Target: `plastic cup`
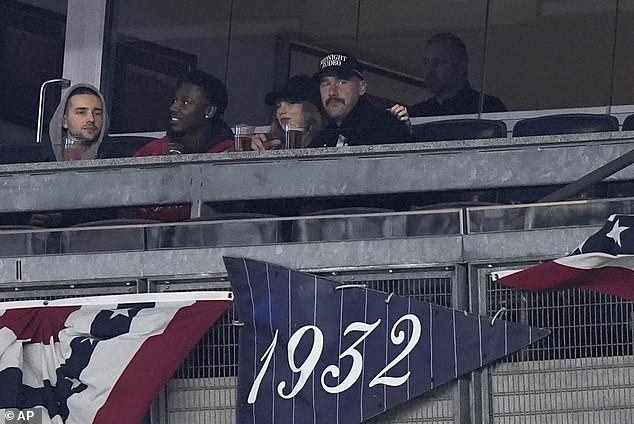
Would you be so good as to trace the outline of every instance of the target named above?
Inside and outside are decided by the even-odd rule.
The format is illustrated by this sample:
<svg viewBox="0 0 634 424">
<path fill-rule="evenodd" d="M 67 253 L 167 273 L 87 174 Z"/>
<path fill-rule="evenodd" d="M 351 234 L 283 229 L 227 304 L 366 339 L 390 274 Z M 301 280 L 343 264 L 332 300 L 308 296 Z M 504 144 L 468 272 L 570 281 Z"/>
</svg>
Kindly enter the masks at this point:
<svg viewBox="0 0 634 424">
<path fill-rule="evenodd" d="M 291 123 L 287 123 L 284 127 L 284 149 L 292 149 L 301 148 L 301 144 L 305 129 L 301 126 L 297 124 Z"/>
<path fill-rule="evenodd" d="M 243 124 L 239 124 L 234 127 L 234 131 L 235 151 L 247 151 L 251 150 L 251 138 L 254 134 L 255 127 L 251 125 Z"/>
</svg>

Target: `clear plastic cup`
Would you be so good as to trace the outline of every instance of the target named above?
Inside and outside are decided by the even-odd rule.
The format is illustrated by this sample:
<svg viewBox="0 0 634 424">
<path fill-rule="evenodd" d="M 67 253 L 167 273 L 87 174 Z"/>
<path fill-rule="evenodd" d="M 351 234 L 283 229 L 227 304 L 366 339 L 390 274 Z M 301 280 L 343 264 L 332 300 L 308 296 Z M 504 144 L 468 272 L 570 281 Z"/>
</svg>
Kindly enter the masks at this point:
<svg viewBox="0 0 634 424">
<path fill-rule="evenodd" d="M 251 138 L 254 134 L 255 127 L 251 125 L 245 124 L 239 124 L 234 127 L 234 131 L 235 151 L 247 151 L 251 150 Z"/>
</svg>

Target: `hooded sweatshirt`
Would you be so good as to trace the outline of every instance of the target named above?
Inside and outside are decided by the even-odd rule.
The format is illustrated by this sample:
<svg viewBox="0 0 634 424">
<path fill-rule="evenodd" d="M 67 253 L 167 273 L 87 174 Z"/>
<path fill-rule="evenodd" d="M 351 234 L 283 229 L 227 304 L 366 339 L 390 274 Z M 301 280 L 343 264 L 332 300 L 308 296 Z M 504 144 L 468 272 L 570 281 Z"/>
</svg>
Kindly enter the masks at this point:
<svg viewBox="0 0 634 424">
<path fill-rule="evenodd" d="M 98 137 L 82 155 L 81 160 L 87 160 L 99 158 L 99 148 L 104 138 L 108 131 L 109 119 L 103 96 L 97 88 L 89 84 L 80 83 L 72 86 L 66 90 L 49 124 L 49 136 L 51 141 L 51 145 L 56 161 L 64 161 L 64 146 L 65 144 L 64 135 L 66 131 L 63 127 L 64 115 L 68 99 L 75 89 L 82 87 L 88 88 L 94 91 L 100 97 L 103 108 L 103 126 Z"/>
</svg>

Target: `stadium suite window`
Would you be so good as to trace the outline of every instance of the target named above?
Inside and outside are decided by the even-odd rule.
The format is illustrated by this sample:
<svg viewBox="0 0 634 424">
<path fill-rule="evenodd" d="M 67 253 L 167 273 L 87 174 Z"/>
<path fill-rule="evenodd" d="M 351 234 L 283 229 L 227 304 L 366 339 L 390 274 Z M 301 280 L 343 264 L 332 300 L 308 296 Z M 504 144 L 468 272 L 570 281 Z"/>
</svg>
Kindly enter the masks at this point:
<svg viewBox="0 0 634 424">
<path fill-rule="evenodd" d="M 0 94 L 0 132 L 2 136 L 2 143 L 6 144 L 35 142 L 38 111 L 39 87 L 45 80 L 61 77 L 62 73 L 65 40 L 65 29 L 67 0 L 37 0 L 21 1 L 7 0 L 0 3 L 0 76 Z M 47 99 L 46 110 L 51 111 L 59 101 L 59 91 L 52 90 Z"/>
<path fill-rule="evenodd" d="M 574 7 L 572 3 L 549 1 L 540 2 L 536 5 L 532 2 L 521 2 L 509 10 L 506 0 L 491 0 L 490 8 L 485 79 L 495 95 L 499 95 L 510 110 L 529 110 L 607 106 L 611 102 L 612 68 L 614 61 L 615 28 L 617 15 L 615 0 L 595 0 L 590 8 L 587 1 L 584 7 Z M 623 43 L 625 34 L 623 30 L 616 42 Z M 620 71 L 615 69 L 615 76 Z"/>
<path fill-rule="evenodd" d="M 266 93 L 279 86 L 292 74 L 315 72 L 320 56 L 325 52 L 335 50 L 353 51 L 357 56 L 385 73 L 371 72 L 368 77 L 370 98 L 382 102 L 399 101 L 406 104 L 420 102 L 432 94 L 420 86 L 402 81 L 423 81 L 423 47 L 430 36 L 442 32 L 452 32 L 464 41 L 469 54 L 468 75 L 473 89 L 499 97 L 510 111 L 574 108 L 634 103 L 633 77 L 625 70 L 631 67 L 628 51 L 634 42 L 634 32 L 628 24 L 634 17 L 632 7 L 622 3 L 617 10 L 615 0 L 597 0 L 580 8 L 559 2 L 516 2 L 511 5 L 503 0 L 476 0 L 447 4 L 433 0 L 384 2 L 377 0 L 359 2 L 282 0 L 272 3 L 253 0 L 208 2 L 201 0 L 187 0 L 177 3 L 167 0 L 156 0 L 150 12 L 135 2 L 115 0 L 111 9 L 109 57 L 105 64 L 107 86 L 104 90 L 113 108 L 112 132 L 161 131 L 167 127 L 167 109 L 175 82 L 182 73 L 195 66 L 227 82 L 230 98 L 225 118 L 229 123 L 246 122 L 261 125 L 270 122 L 271 110 L 262 102 Z"/>
</svg>

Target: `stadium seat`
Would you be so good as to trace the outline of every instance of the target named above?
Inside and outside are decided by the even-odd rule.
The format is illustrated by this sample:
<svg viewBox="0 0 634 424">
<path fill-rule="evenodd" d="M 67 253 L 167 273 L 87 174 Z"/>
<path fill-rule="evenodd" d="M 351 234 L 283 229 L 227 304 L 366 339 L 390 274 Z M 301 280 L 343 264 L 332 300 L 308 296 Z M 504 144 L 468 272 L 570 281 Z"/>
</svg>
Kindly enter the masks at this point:
<svg viewBox="0 0 634 424">
<path fill-rule="evenodd" d="M 185 221 L 192 225 L 175 225 L 164 230 L 172 231 L 171 240 L 167 243 L 172 247 L 199 247 L 259 245 L 281 241 L 280 232 L 280 222 L 268 220 L 258 221 L 267 218 L 276 218 L 275 216 L 266 214 L 244 213 L 223 213 L 221 214 L 211 214 L 206 216 Z M 230 221 L 220 223 L 215 221 Z"/>
<path fill-rule="evenodd" d="M 527 118 L 519 121 L 514 125 L 513 132 L 513 137 L 553 135 L 583 133 L 618 131 L 619 127 L 618 119 L 613 116 L 605 114 L 560 114 L 531 118 Z"/>
<path fill-rule="evenodd" d="M 452 119 L 454 120 L 435 121 L 412 126 L 412 141 L 418 142 L 479 139 L 496 138 L 507 138 L 507 127 L 504 121 L 479 119 Z"/>
<path fill-rule="evenodd" d="M 94 227 L 140 225 L 156 224 L 160 221 L 141 219 L 113 219 L 88 222 L 75 225 L 71 228 L 78 231 L 63 231 L 61 247 L 63 253 L 122 251 L 145 250 L 158 248 L 160 240 L 160 228 L 131 227 L 121 228 L 90 228 Z"/>
<path fill-rule="evenodd" d="M 371 239 L 402 236 L 404 232 L 404 224 L 401 217 L 383 216 L 353 216 L 349 217 L 328 217 L 317 219 L 306 219 L 293 222 L 292 237 L 294 241 L 327 241 Z M 374 214 L 381 213 L 394 213 L 393 210 L 380 208 L 358 207 L 350 207 L 324 210 L 312 212 L 305 216 Z"/>
<path fill-rule="evenodd" d="M 623 123 L 622 130 L 625 131 L 630 131 L 634 130 L 634 114 L 630 114 L 632 115 L 627 116 L 624 121 Z"/>
</svg>

